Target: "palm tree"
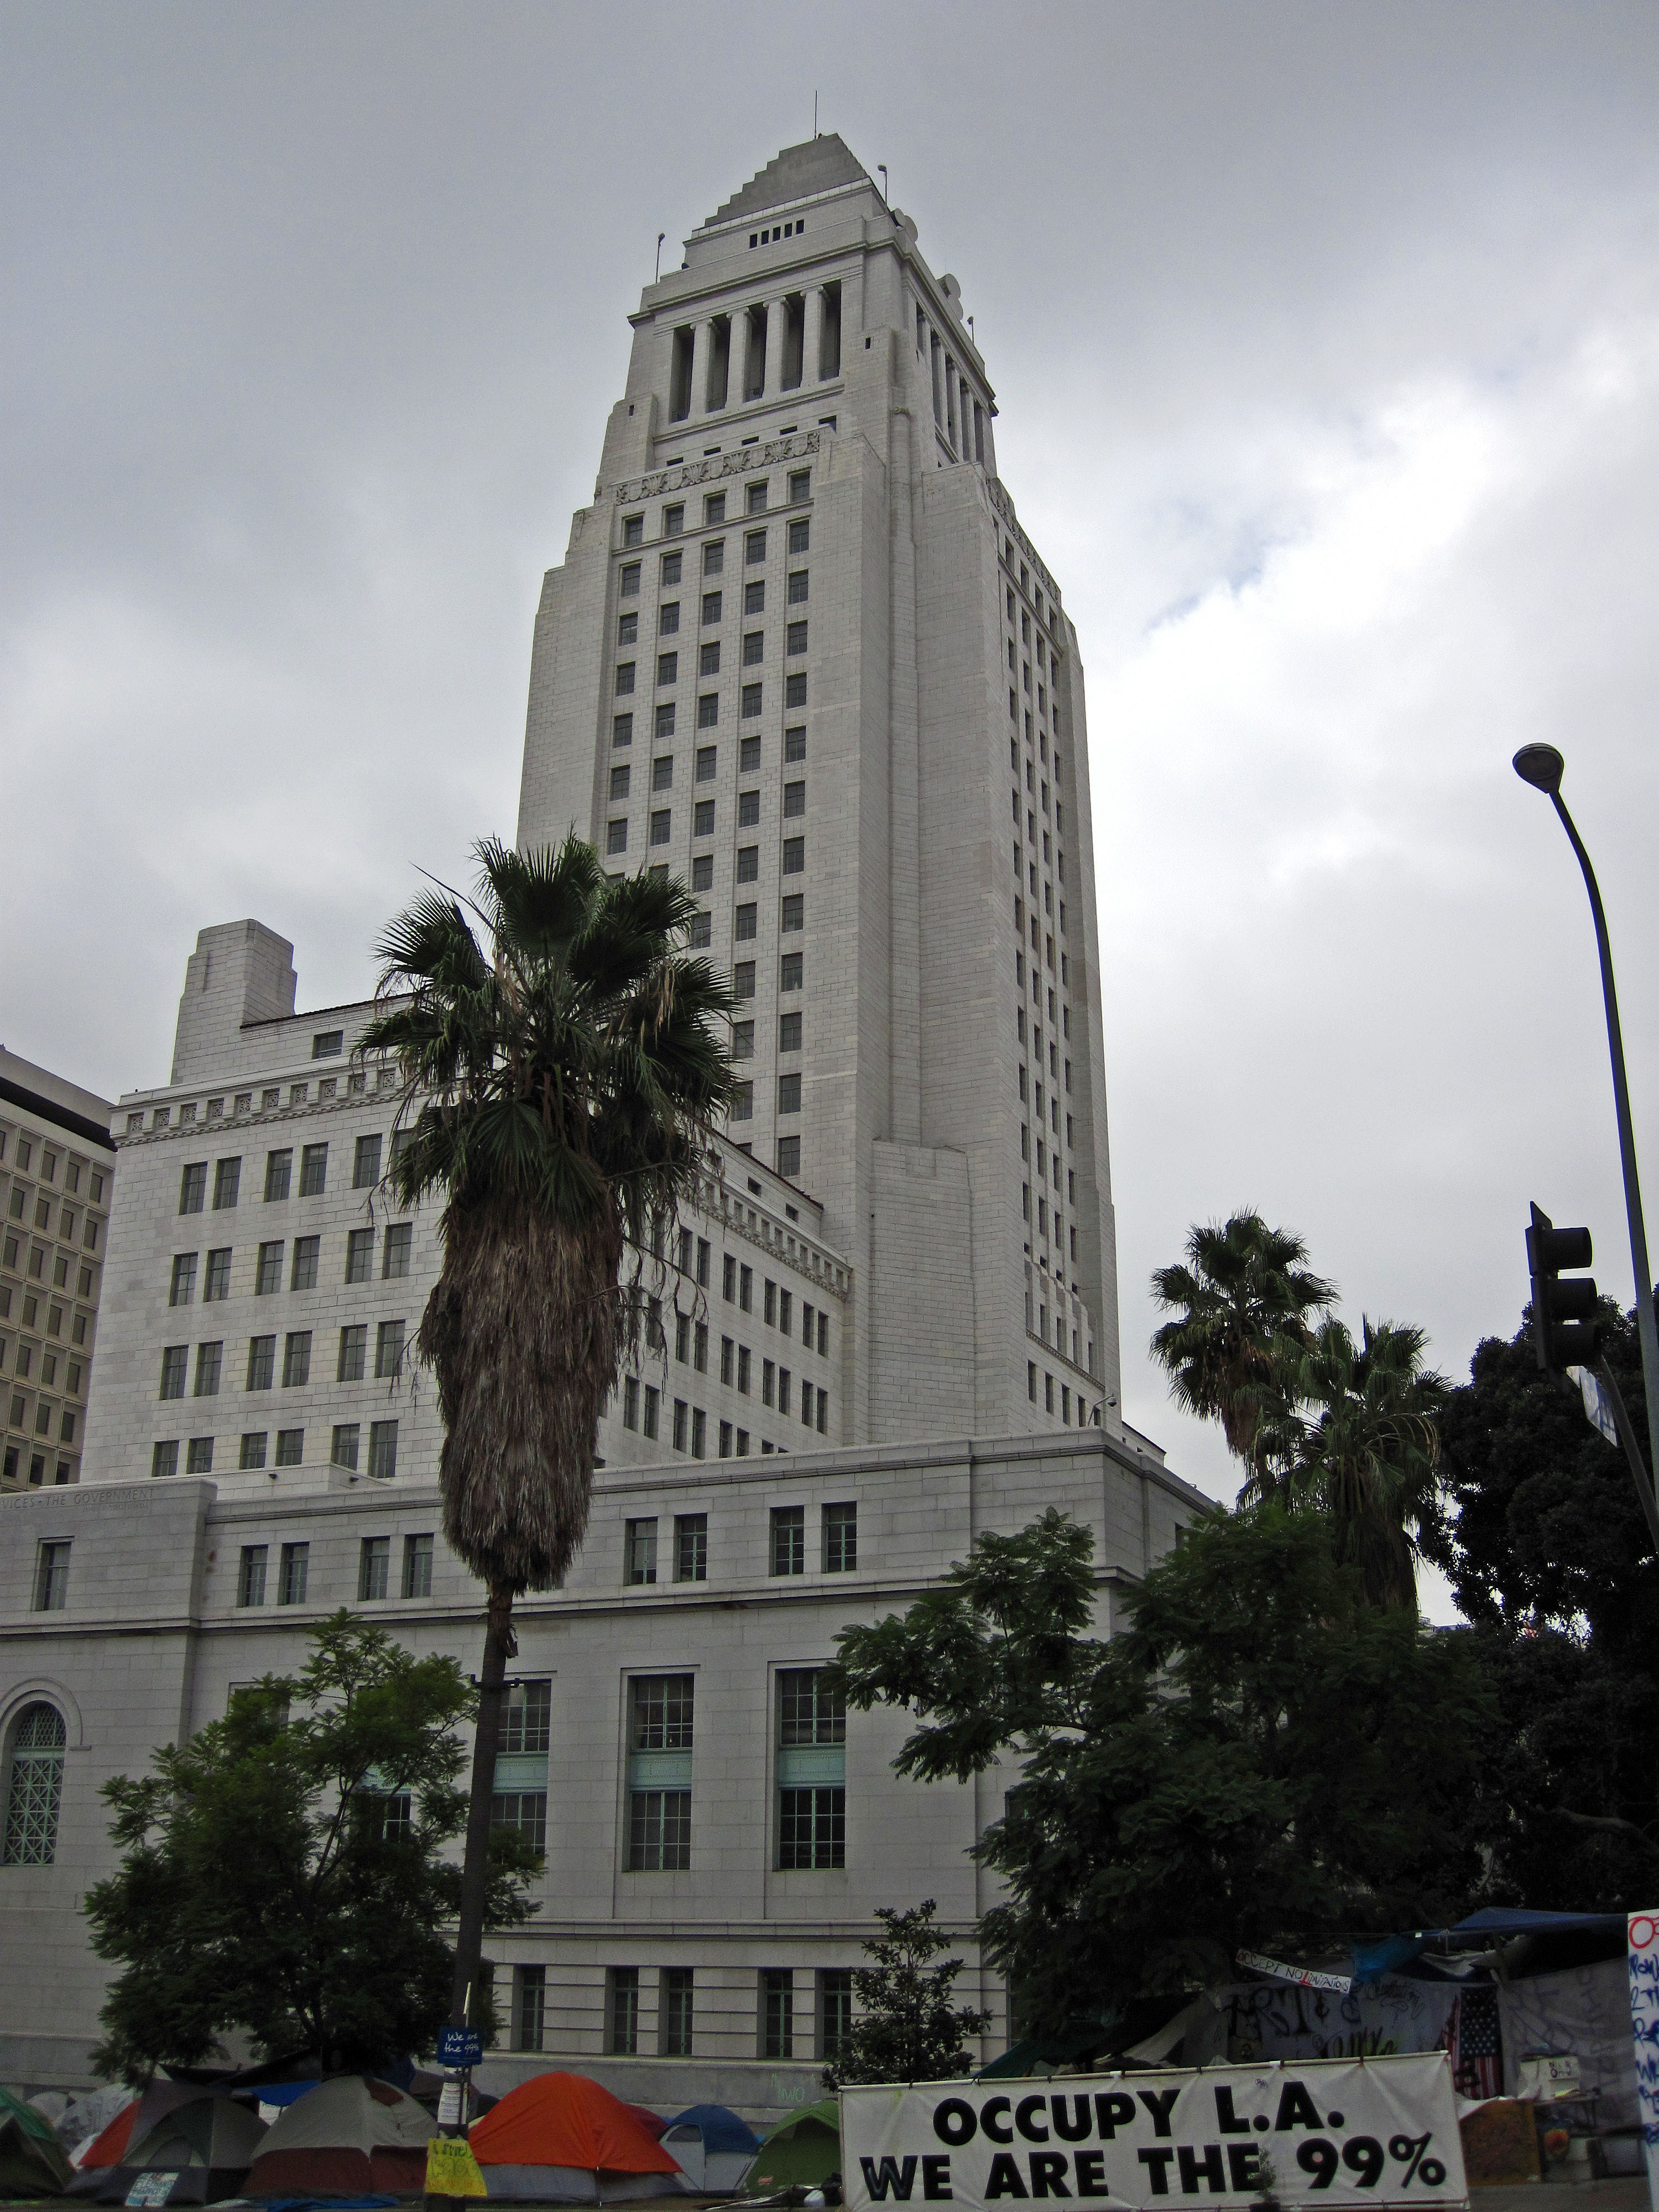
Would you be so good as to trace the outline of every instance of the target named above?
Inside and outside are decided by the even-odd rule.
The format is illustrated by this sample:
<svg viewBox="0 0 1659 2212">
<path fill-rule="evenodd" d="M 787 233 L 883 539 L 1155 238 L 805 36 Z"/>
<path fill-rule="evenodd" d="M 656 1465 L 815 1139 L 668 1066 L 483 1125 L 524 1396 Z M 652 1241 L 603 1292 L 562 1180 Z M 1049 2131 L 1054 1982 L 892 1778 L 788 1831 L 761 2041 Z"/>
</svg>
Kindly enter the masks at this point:
<svg viewBox="0 0 1659 2212">
<path fill-rule="evenodd" d="M 1341 1322 L 1328 1318 L 1320 1325 L 1296 1362 L 1288 1384 L 1297 1401 L 1314 1410 L 1301 1424 L 1301 1446 L 1291 1478 L 1291 1492 L 1319 1506 L 1329 1517 L 1337 1560 L 1359 1568 L 1369 1601 L 1382 1607 L 1416 1610 L 1415 1560 L 1425 1525 L 1435 1513 L 1438 1488 L 1438 1418 L 1448 1388 L 1443 1377 L 1422 1365 L 1428 1338 L 1421 1328 L 1363 1319 L 1359 1342 Z"/>
<path fill-rule="evenodd" d="M 464 2024 L 482 1943 L 494 1763 L 515 1597 L 559 1583 L 582 1540 L 590 1510 L 598 1419 L 638 1331 L 640 1258 L 661 1236 L 709 1163 L 708 1122 L 730 1103 L 729 994 L 708 962 L 683 952 L 696 908 L 682 883 L 647 874 L 610 882 L 593 848 L 572 835 L 561 848 L 520 854 L 491 839 L 477 846 L 478 940 L 457 897 L 428 891 L 388 927 L 376 949 L 384 968 L 362 1049 L 395 1056 L 403 1093 L 388 1181 L 402 1206 L 441 1193 L 442 1266 L 421 1322 L 415 1350 L 434 1373 L 444 1432 L 439 1477 L 446 1538 L 489 1591 L 455 1975 L 453 2022 Z M 621 1280 L 629 1247 L 637 1256 L 629 1285 Z"/>
<path fill-rule="evenodd" d="M 1174 1399 L 1186 1411 L 1221 1422 L 1229 1448 L 1246 1466 L 1245 1495 L 1256 1497 L 1277 1489 L 1274 1475 L 1290 1449 L 1291 1410 L 1282 1381 L 1286 1353 L 1308 1340 L 1308 1316 L 1328 1306 L 1335 1296 L 1334 1286 L 1306 1269 L 1307 1245 L 1296 1232 L 1269 1228 L 1258 1213 L 1247 1209 L 1220 1224 L 1194 1224 L 1186 1239 L 1187 1262 L 1159 1269 L 1152 1279 L 1157 1303 L 1176 1315 L 1152 1335 L 1151 1351 L 1170 1374 Z"/>
</svg>

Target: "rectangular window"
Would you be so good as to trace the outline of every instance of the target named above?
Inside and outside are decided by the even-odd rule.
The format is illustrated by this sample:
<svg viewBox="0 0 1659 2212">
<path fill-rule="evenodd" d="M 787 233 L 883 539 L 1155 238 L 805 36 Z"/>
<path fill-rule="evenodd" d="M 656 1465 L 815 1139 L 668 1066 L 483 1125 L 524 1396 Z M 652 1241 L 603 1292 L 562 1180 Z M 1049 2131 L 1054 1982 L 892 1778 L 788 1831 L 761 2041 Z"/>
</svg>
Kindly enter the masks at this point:
<svg viewBox="0 0 1659 2212">
<path fill-rule="evenodd" d="M 834 2063 L 843 2056 L 850 2038 L 852 2027 L 853 1970 L 845 1968 L 819 1970 L 817 1975 L 817 2057 L 826 2063 Z"/>
<path fill-rule="evenodd" d="M 766 2060 L 787 2060 L 793 2057 L 793 1972 L 787 1969 L 762 1970 L 760 1976 L 760 2056 Z"/>
<path fill-rule="evenodd" d="M 538 2052 L 544 2048 L 545 2008 L 545 1966 L 519 1966 L 514 1969 L 514 2000 L 513 2047 L 518 2050 Z"/>
<path fill-rule="evenodd" d="M 240 1550 L 237 1604 L 241 1607 L 261 1607 L 264 1602 L 269 1547 L 265 1545 L 243 1546 Z"/>
<path fill-rule="evenodd" d="M 240 1158 L 220 1159 L 216 1164 L 213 1203 L 214 1210 L 232 1210 L 237 1206 L 240 1183 Z"/>
<path fill-rule="evenodd" d="M 659 2043 L 660 2056 L 690 2057 L 693 2050 L 694 1970 L 689 1967 L 672 1967 L 662 1970 L 660 1990 Z"/>
<path fill-rule="evenodd" d="M 612 744 L 614 749 L 623 749 L 631 746 L 633 733 L 633 714 L 629 712 L 617 714 L 613 720 Z"/>
<path fill-rule="evenodd" d="M 663 585 L 671 586 L 678 585 L 682 578 L 683 556 L 678 551 L 662 556 L 660 580 Z"/>
<path fill-rule="evenodd" d="M 777 1139 L 777 1172 L 787 1180 L 798 1180 L 800 1171 L 800 1138 L 792 1135 Z"/>
<path fill-rule="evenodd" d="M 734 997 L 739 1000 L 753 1000 L 756 994 L 756 963 L 752 961 L 734 963 L 732 972 L 732 987 Z"/>
<path fill-rule="evenodd" d="M 695 857 L 692 865 L 692 887 L 694 890 L 705 893 L 713 888 L 713 855 L 704 854 Z"/>
<path fill-rule="evenodd" d="M 430 1597 L 434 1539 L 432 1534 L 407 1534 L 404 1540 L 402 1595 L 406 1599 Z"/>
<path fill-rule="evenodd" d="M 370 1601 L 386 1599 L 388 1592 L 390 1538 L 386 1536 L 362 1538 L 360 1546 L 358 1601 Z"/>
<path fill-rule="evenodd" d="M 353 1188 L 371 1188 L 380 1181 L 382 1139 L 380 1134 L 357 1136 L 354 1154 Z"/>
<path fill-rule="evenodd" d="M 176 1255 L 173 1261 L 168 1303 L 170 1307 L 188 1305 L 192 1300 L 198 1255 L 192 1253 Z"/>
<path fill-rule="evenodd" d="M 797 1072 L 782 1075 L 778 1079 L 778 1111 L 781 1114 L 798 1114 L 801 1109 L 801 1074 Z"/>
<path fill-rule="evenodd" d="M 786 933 L 801 932 L 804 928 L 804 894 L 796 893 L 786 896 L 781 902 L 781 931 Z"/>
<path fill-rule="evenodd" d="M 689 1407 L 686 1401 L 677 1399 L 674 1402 L 673 1424 L 673 1449 L 683 1454 L 688 1448 Z"/>
<path fill-rule="evenodd" d="M 275 1462 L 276 1467 L 296 1466 L 302 1464 L 304 1431 L 302 1427 L 278 1430 Z"/>
<path fill-rule="evenodd" d="M 708 1515 L 700 1513 L 675 1516 L 675 1580 L 682 1582 L 702 1582 L 708 1579 Z"/>
<path fill-rule="evenodd" d="M 401 1320 L 380 1322 L 377 1330 L 374 1373 L 377 1379 L 392 1379 L 398 1375 L 402 1363 L 404 1338 L 404 1322 Z"/>
<path fill-rule="evenodd" d="M 660 1393 L 656 1386 L 646 1385 L 643 1392 L 642 1433 L 647 1439 L 655 1440 L 659 1437 L 659 1424 Z"/>
<path fill-rule="evenodd" d="M 753 940 L 757 936 L 757 907 L 754 902 L 740 904 L 736 909 L 734 934 L 738 942 Z"/>
<path fill-rule="evenodd" d="M 744 550 L 746 565 L 757 565 L 764 562 L 766 556 L 767 532 L 763 529 L 749 532 L 745 535 Z"/>
<path fill-rule="evenodd" d="M 802 872 L 805 867 L 805 838 L 796 837 L 784 840 L 783 849 L 782 872 L 786 875 Z"/>
<path fill-rule="evenodd" d="M 693 836 L 697 838 L 711 836 L 715 833 L 715 801 L 711 799 L 695 802 Z"/>
<path fill-rule="evenodd" d="M 691 1418 L 691 1455 L 701 1458 L 706 1455 L 706 1415 L 701 1408 L 693 1408 Z"/>
<path fill-rule="evenodd" d="M 71 1546 L 70 1540 L 44 1541 L 39 1546 L 34 1595 L 34 1610 L 44 1613 L 65 1609 Z"/>
<path fill-rule="evenodd" d="M 786 653 L 787 656 L 793 657 L 805 653 L 808 649 L 808 624 L 805 620 L 791 622 L 787 627 Z M 803 683 L 801 703 L 805 699 L 805 690 Z"/>
<path fill-rule="evenodd" d="M 282 1239 L 263 1242 L 259 1246 L 256 1277 L 256 1296 L 269 1296 L 281 1291 L 284 1245 Z"/>
<path fill-rule="evenodd" d="M 311 1058 L 314 1060 L 339 1056 L 343 1048 L 343 1032 L 339 1029 L 315 1034 L 313 1038 Z"/>
<path fill-rule="evenodd" d="M 178 1468 L 178 1443 L 176 1440 L 157 1441 L 153 1447 L 151 1478 L 170 1477 L 176 1474 Z M 14 1419 L 21 1420 L 21 1401 L 14 1401 Z"/>
<path fill-rule="evenodd" d="M 743 846 L 738 849 L 737 879 L 739 884 L 757 881 L 758 878 L 758 846 Z"/>
<path fill-rule="evenodd" d="M 283 1388 L 302 1387 L 308 1383 L 312 1342 L 312 1332 L 289 1332 L 285 1339 L 283 1380 Z"/>
<path fill-rule="evenodd" d="M 398 1425 L 397 1419 L 376 1421 L 371 1424 L 368 1473 L 371 1478 L 385 1480 L 395 1476 Z"/>
<path fill-rule="evenodd" d="M 345 1276 L 346 1284 L 365 1283 L 372 1279 L 374 1232 L 371 1227 L 349 1231 Z M 273 1248 L 278 1255 L 279 1268 L 281 1245 Z"/>
<path fill-rule="evenodd" d="M 356 1472 L 359 1462 L 360 1425 L 356 1424 L 337 1424 L 332 1429 L 331 1462 L 331 1466 Z"/>
<path fill-rule="evenodd" d="M 758 682 L 743 684 L 741 695 L 741 714 L 744 719 L 757 718 L 763 712 L 763 685 Z M 757 811 L 754 818 L 758 819 Z"/>
<path fill-rule="evenodd" d="M 264 1187 L 264 1200 L 268 1203 L 285 1200 L 289 1194 L 293 1154 L 290 1149 L 268 1152 Z"/>
<path fill-rule="evenodd" d="M 743 640 L 743 663 L 745 667 L 757 666 L 763 664 L 764 657 L 764 634 L 759 630 L 744 634 Z"/>
<path fill-rule="evenodd" d="M 706 544 L 703 549 L 702 572 L 705 577 L 720 574 L 723 571 L 724 540 L 720 540 Z"/>
<path fill-rule="evenodd" d="M 705 626 L 717 624 L 722 618 L 722 595 L 720 591 L 705 592 L 702 596 L 701 615 L 702 623 Z"/>
<path fill-rule="evenodd" d="M 304 1196 L 321 1194 L 325 1191 L 328 1146 L 324 1143 L 306 1146 L 302 1152 L 300 1195 Z"/>
<path fill-rule="evenodd" d="M 657 1520 L 653 1518 L 628 1520 L 625 1529 L 625 1583 L 631 1586 L 654 1584 L 657 1580 Z"/>
<path fill-rule="evenodd" d="M 612 2055 L 635 2055 L 638 2050 L 639 1991 L 639 1970 L 635 1967 L 616 1967 L 607 1970 L 607 2048 Z"/>
<path fill-rule="evenodd" d="M 315 1287 L 318 1278 L 320 1243 L 319 1236 L 298 1237 L 295 1241 L 290 1282 L 290 1289 L 296 1291 Z"/>
<path fill-rule="evenodd" d="M 786 728 L 784 754 L 786 763 L 793 763 L 805 761 L 806 755 L 805 733 L 805 727 Z"/>
<path fill-rule="evenodd" d="M 636 644 L 638 631 L 638 615 L 636 611 L 628 611 L 618 616 L 617 642 L 620 647 L 629 647 Z"/>
<path fill-rule="evenodd" d="M 803 988 L 804 957 L 800 952 L 791 952 L 781 957 L 780 989 L 785 993 Z"/>
<path fill-rule="evenodd" d="M 405 1223 L 388 1224 L 386 1230 L 381 1273 L 382 1279 L 401 1279 L 409 1275 L 412 1245 L 412 1224 Z"/>
<path fill-rule="evenodd" d="M 787 581 L 787 602 L 792 605 L 807 603 L 809 596 L 809 572 L 805 570 L 790 571 Z"/>
<path fill-rule="evenodd" d="M 672 810 L 662 810 L 653 812 L 650 818 L 649 841 L 652 847 L 665 846 L 671 842 L 672 829 Z"/>
<path fill-rule="evenodd" d="M 782 1015 L 780 1018 L 779 1048 L 781 1052 L 796 1052 L 802 1049 L 802 1015 L 797 1012 Z"/>
<path fill-rule="evenodd" d="M 362 1380 L 365 1373 L 367 1346 L 367 1324 L 343 1326 L 340 1331 L 337 1380 L 342 1382 Z"/>
<path fill-rule="evenodd" d="M 308 1568 L 308 1543 L 285 1543 L 281 1548 L 277 1601 L 281 1605 L 301 1604 L 306 1602 Z"/>
<path fill-rule="evenodd" d="M 179 1212 L 182 1215 L 199 1212 L 204 1209 L 206 1189 L 207 1167 L 205 1163 L 185 1164 L 182 1170 Z"/>
<path fill-rule="evenodd" d="M 697 727 L 699 731 L 715 728 L 719 721 L 719 701 L 717 694 L 708 694 L 699 696 L 697 714 Z M 706 668 L 702 672 L 705 674 L 714 672 L 712 669 Z"/>
<path fill-rule="evenodd" d="M 805 554 L 810 550 L 810 524 L 805 519 L 792 522 L 789 526 L 788 550 L 791 555 Z"/>
<path fill-rule="evenodd" d="M 250 1338 L 246 1383 L 246 1388 L 250 1391 L 271 1389 L 274 1381 L 276 1339 L 273 1334 Z"/>
<path fill-rule="evenodd" d="M 826 1572 L 854 1571 L 857 1565 L 857 1507 L 855 1503 L 825 1504 L 823 1509 L 823 1567 Z"/>
<path fill-rule="evenodd" d="M 805 1573 L 805 1508 L 799 1506 L 771 1509 L 770 1516 L 770 1572 L 774 1577 L 799 1575 Z"/>
<path fill-rule="evenodd" d="M 699 647 L 698 662 L 698 675 L 703 678 L 718 675 L 720 668 L 720 641 L 717 639 L 702 642 Z M 699 701 L 699 726 L 704 725 L 703 708 L 714 708 L 707 718 L 710 724 L 717 719 L 717 695 L 712 695 Z"/>
<path fill-rule="evenodd" d="M 676 722 L 675 703 L 671 702 L 660 705 L 656 708 L 654 719 L 654 732 L 659 741 L 671 739 L 675 736 Z"/>
<path fill-rule="evenodd" d="M 198 1344 L 193 1395 L 197 1397 L 218 1395 L 220 1386 L 222 1357 L 222 1340 Z"/>
<path fill-rule="evenodd" d="M 672 685 L 677 680 L 678 673 L 678 652 L 665 652 L 658 656 L 657 683 L 659 687 Z"/>
<path fill-rule="evenodd" d="M 632 696 L 635 688 L 635 663 L 631 660 L 617 665 L 614 691 L 617 696 Z"/>
<path fill-rule="evenodd" d="M 267 1432 L 246 1432 L 241 1436 L 239 1464 L 243 1472 L 262 1470 L 266 1466 Z"/>
<path fill-rule="evenodd" d="M 628 827 L 626 820 L 612 820 L 607 823 L 607 856 L 620 855 L 626 851 Z"/>
</svg>

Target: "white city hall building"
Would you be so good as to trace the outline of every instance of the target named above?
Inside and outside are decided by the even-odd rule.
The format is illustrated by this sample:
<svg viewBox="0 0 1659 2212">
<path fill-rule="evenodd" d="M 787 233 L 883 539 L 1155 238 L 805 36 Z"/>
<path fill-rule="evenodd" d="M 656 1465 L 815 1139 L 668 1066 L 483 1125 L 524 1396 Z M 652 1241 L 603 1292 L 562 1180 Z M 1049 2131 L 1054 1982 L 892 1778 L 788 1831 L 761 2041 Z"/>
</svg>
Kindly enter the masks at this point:
<svg viewBox="0 0 1659 2212">
<path fill-rule="evenodd" d="M 604 1419 L 590 1534 L 564 1587 L 523 1600 L 495 1809 L 545 1847 L 536 1918 L 490 1941 L 501 2027 L 491 2084 L 563 2061 L 665 2111 L 711 2096 L 763 2117 L 808 2095 L 840 2033 L 876 1908 L 936 1897 L 1000 2048 L 1007 2003 L 972 1940 L 990 1893 L 968 1850 L 1000 1808 L 1000 1780 L 921 1787 L 892 1775 L 904 1716 L 842 1714 L 817 1682 L 842 1626 L 904 1608 L 988 1529 L 1013 1530 L 1056 1504 L 1093 1530 L 1103 1620 L 1203 1503 L 1121 1419 L 1085 717 L 1078 638 L 995 471 L 994 395 L 959 297 L 839 138 L 787 149 L 687 240 L 684 264 L 644 293 L 594 494 L 544 586 L 533 646 L 519 840 L 556 842 L 574 824 L 620 870 L 665 866 L 697 893 L 696 939 L 734 979 L 743 1086 L 701 1200 L 661 1255 L 647 1343 Z M 477 1668 L 482 1593 L 441 1540 L 434 1390 L 406 1354 L 439 1264 L 435 1207 L 404 1217 L 385 1194 L 397 1096 L 393 1073 L 357 1051 L 367 1003 L 300 1013 L 289 944 L 250 920 L 204 929 L 187 967 L 169 1082 L 119 1102 L 94 1379 L 77 1482 L 0 1498 L 0 2077 L 41 2087 L 84 2081 L 107 1972 L 86 1947 L 80 1900 L 112 1862 L 100 1785 L 222 1711 L 234 1686 L 300 1664 L 308 1629 L 343 1604 Z"/>
</svg>

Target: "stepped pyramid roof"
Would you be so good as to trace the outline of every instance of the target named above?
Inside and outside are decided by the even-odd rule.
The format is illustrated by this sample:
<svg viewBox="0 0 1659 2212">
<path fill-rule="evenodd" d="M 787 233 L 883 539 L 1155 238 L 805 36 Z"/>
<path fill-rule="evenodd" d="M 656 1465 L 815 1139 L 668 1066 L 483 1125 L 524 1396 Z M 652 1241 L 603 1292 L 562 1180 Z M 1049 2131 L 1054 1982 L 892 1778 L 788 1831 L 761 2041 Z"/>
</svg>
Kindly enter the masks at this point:
<svg viewBox="0 0 1659 2212">
<path fill-rule="evenodd" d="M 709 218 L 703 228 L 749 216 L 848 184 L 872 180 L 838 134 L 828 133 L 782 150 Z"/>
</svg>

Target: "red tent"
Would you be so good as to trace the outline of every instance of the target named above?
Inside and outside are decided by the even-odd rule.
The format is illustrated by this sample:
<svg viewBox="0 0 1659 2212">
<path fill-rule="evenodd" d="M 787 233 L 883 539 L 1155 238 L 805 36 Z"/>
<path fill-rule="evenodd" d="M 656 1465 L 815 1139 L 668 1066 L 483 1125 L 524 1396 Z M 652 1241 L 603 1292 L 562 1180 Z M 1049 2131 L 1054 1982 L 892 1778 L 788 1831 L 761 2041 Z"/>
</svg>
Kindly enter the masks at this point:
<svg viewBox="0 0 1659 2212">
<path fill-rule="evenodd" d="M 627 2106 L 586 2077 L 555 2070 L 535 2077 L 514 2090 L 471 2129 L 469 2140 L 483 2172 L 489 2196 L 543 2203 L 606 2202 L 677 2191 L 684 2186 L 683 2172 Z"/>
</svg>

